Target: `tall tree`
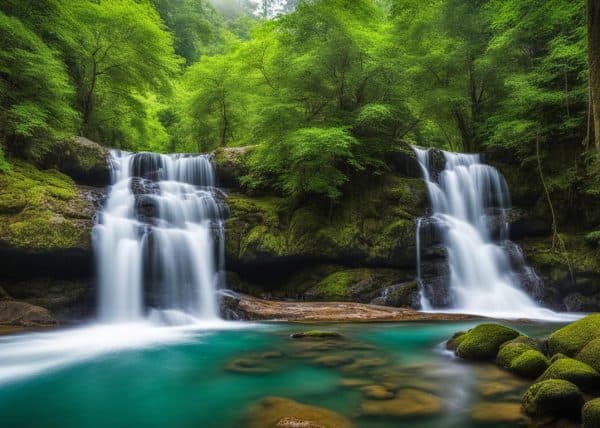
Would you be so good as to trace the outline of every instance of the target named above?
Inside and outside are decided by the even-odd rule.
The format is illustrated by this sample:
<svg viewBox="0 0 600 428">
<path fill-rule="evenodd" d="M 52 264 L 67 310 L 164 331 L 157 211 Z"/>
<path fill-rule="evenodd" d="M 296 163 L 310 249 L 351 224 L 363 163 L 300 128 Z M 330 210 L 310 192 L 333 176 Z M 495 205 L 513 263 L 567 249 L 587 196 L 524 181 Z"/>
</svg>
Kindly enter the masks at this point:
<svg viewBox="0 0 600 428">
<path fill-rule="evenodd" d="M 587 0 L 587 17 L 588 39 L 589 84 L 590 112 L 591 119 L 588 125 L 589 138 L 594 141 L 595 148 L 600 151 L 600 2 L 597 0 Z"/>
</svg>

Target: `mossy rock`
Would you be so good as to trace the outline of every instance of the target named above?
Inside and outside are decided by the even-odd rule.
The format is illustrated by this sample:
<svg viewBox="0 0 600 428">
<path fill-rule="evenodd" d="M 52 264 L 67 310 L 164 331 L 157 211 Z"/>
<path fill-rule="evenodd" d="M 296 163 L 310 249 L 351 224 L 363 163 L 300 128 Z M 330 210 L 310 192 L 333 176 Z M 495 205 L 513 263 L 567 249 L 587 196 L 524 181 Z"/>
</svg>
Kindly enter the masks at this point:
<svg viewBox="0 0 600 428">
<path fill-rule="evenodd" d="M 94 142 L 83 137 L 77 137 L 55 143 L 54 147 L 43 162 L 47 166 L 54 167 L 73 178 L 76 182 L 87 185 L 98 186 L 105 186 L 110 184 L 110 156 L 108 150 L 104 147 Z"/>
<path fill-rule="evenodd" d="M 291 339 L 341 339 L 345 337 L 341 333 L 333 331 L 312 330 L 308 331 L 290 334 Z"/>
<path fill-rule="evenodd" d="M 592 340 L 586 344 L 580 352 L 574 358 L 587 364 L 593 368 L 600 373 L 600 338 Z"/>
<path fill-rule="evenodd" d="M 286 398 L 278 397 L 266 397 L 250 409 L 246 426 L 250 428 L 302 427 L 343 428 L 351 428 L 352 424 L 347 418 L 332 411 L 327 409 L 303 404 Z"/>
<path fill-rule="evenodd" d="M 587 343 L 596 338 L 600 337 L 600 314 L 593 314 L 585 317 L 558 330 L 549 336 L 548 341 L 548 352 L 553 355 L 559 352 L 571 357 L 575 356 Z"/>
<path fill-rule="evenodd" d="M 550 363 L 554 363 L 556 361 L 560 359 L 566 358 L 570 358 L 565 355 L 561 353 L 557 353 L 552 356 L 550 360 Z"/>
<path fill-rule="evenodd" d="M 514 359 L 515 359 L 525 352 L 531 350 L 535 349 L 529 345 L 530 344 L 519 342 L 510 341 L 503 344 L 500 348 L 496 358 L 496 363 L 500 366 L 506 368 L 510 367 Z"/>
<path fill-rule="evenodd" d="M 552 363 L 540 377 L 539 381 L 551 379 L 559 379 L 566 380 L 576 385 L 584 391 L 594 391 L 600 389 L 600 374 L 590 366 L 580 361 L 570 358 L 563 358 Z"/>
<path fill-rule="evenodd" d="M 596 398 L 589 401 L 583 406 L 582 415 L 582 428 L 600 428 L 600 398 Z"/>
<path fill-rule="evenodd" d="M 583 399 L 582 394 L 578 387 L 572 383 L 565 380 L 555 379 L 551 379 L 538 382 L 530 386 L 523 396 L 522 401 L 522 405 L 524 410 L 528 415 L 536 417 L 578 417 L 583 403 Z"/>
<path fill-rule="evenodd" d="M 460 344 L 464 339 L 467 332 L 461 331 L 453 334 L 453 335 L 446 343 L 446 349 L 455 351 Z"/>
<path fill-rule="evenodd" d="M 90 235 L 94 210 L 93 204 L 82 195 L 71 178 L 55 170 L 42 171 L 27 163 L 16 161 L 11 164 L 10 170 L 0 174 L 0 242 L 12 248 L 28 251 L 37 251 L 78 248 L 88 249 L 90 245 Z"/>
<path fill-rule="evenodd" d="M 498 353 L 500 346 L 504 343 L 520 335 L 519 332 L 511 328 L 498 324 L 482 324 L 466 332 L 456 350 L 456 354 L 462 358 L 474 360 L 485 360 L 495 358 Z"/>
<path fill-rule="evenodd" d="M 532 350 L 527 350 L 512 360 L 508 368 L 512 372 L 520 376 L 533 379 L 539 377 L 547 368 L 549 364 L 547 357 L 537 350 L 530 349 Z"/>
<path fill-rule="evenodd" d="M 398 271 L 387 269 L 373 269 L 361 268 L 359 269 L 353 269 L 339 270 L 331 273 L 321 280 L 314 286 L 305 292 L 305 298 L 312 300 L 327 300 L 352 301 L 393 284 L 398 281 Z"/>
</svg>

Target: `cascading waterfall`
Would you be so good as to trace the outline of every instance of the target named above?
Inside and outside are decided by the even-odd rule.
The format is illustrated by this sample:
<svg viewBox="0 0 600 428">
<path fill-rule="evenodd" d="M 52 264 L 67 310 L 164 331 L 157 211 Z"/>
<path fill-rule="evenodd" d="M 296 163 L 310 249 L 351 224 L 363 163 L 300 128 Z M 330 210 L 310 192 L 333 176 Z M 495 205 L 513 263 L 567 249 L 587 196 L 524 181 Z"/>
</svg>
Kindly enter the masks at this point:
<svg viewBox="0 0 600 428">
<path fill-rule="evenodd" d="M 554 317 L 556 313 L 538 306 L 528 294 L 520 288 L 518 277 L 513 270 L 509 256 L 503 247 L 494 242 L 490 225 L 489 210 L 494 210 L 501 220 L 499 236 L 500 241 L 508 239 L 508 225 L 507 216 L 510 210 L 510 196 L 504 177 L 494 168 L 481 162 L 479 155 L 444 152 L 445 167 L 436 178 L 430 170 L 430 151 L 414 147 L 426 183 L 432 208 L 432 219 L 441 235 L 442 241 L 447 253 L 450 272 L 449 285 L 450 298 L 454 311 L 490 316 L 544 318 Z M 421 302 L 423 309 L 429 309 L 430 305 L 425 294 L 419 266 L 416 271 L 421 287 Z M 417 228 L 417 260 L 420 264 L 419 218 Z"/>
<path fill-rule="evenodd" d="M 94 241 L 98 260 L 99 316 L 102 322 L 126 322 L 137 321 L 147 317 L 171 324 L 189 323 L 199 319 L 217 319 L 218 315 L 215 292 L 220 278 L 224 263 L 223 228 L 223 215 L 226 208 L 218 201 L 211 158 L 206 155 L 165 155 L 150 153 L 132 153 L 112 151 L 112 186 L 104 209 L 94 230 Z M 215 238 L 220 241 L 215 247 Z"/>
</svg>

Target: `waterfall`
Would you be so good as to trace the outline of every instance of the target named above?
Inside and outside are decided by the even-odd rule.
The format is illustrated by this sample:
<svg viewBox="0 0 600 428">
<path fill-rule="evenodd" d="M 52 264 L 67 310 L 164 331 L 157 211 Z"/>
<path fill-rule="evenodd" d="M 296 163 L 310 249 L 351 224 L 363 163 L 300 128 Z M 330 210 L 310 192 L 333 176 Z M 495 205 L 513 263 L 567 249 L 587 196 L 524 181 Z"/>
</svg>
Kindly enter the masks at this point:
<svg viewBox="0 0 600 428">
<path fill-rule="evenodd" d="M 428 191 L 432 209 L 432 219 L 440 235 L 448 256 L 449 273 L 449 293 L 453 311 L 491 316 L 543 318 L 553 317 L 554 313 L 538 306 L 530 296 L 522 289 L 507 252 L 504 247 L 499 244 L 508 239 L 508 214 L 510 210 L 510 196 L 505 179 L 496 169 L 481 162 L 479 155 L 444 152 L 445 168 L 438 172 L 430 169 L 430 151 L 414 147 Z M 496 242 L 490 224 L 490 211 L 499 217 L 501 225 Z M 421 276 L 421 266 L 417 270 L 423 309 L 429 309 Z M 417 263 L 420 264 L 420 240 L 419 231 L 421 220 L 417 221 Z"/>
<path fill-rule="evenodd" d="M 112 183 L 104 209 L 100 214 L 94 230 L 94 244 L 97 256 L 99 299 L 98 311 L 101 322 L 133 322 L 146 317 L 171 324 L 189 323 L 199 319 L 217 319 L 218 315 L 215 292 L 224 268 L 223 217 L 226 207 L 218 201 L 212 164 L 209 155 L 168 155 L 112 151 Z"/>
</svg>

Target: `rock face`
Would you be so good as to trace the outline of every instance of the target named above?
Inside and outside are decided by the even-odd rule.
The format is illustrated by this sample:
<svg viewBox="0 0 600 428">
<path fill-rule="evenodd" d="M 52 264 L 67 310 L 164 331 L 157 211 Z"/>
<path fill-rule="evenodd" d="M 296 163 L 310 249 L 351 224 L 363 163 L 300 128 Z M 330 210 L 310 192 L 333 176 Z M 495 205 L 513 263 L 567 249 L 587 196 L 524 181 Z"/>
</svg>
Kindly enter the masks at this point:
<svg viewBox="0 0 600 428">
<path fill-rule="evenodd" d="M 5 296 L 49 309 L 61 316 L 81 318 L 92 307 L 93 291 L 90 286 L 93 273 L 93 254 L 91 248 L 91 232 L 96 212 L 104 198 L 105 188 L 88 186 L 83 184 L 107 185 L 109 178 L 107 150 L 88 140 L 78 138 L 59 143 L 45 162 L 50 166 L 72 174 L 72 178 L 56 169 L 40 169 L 24 161 L 12 160 L 9 170 L 0 174 L 0 255 L 3 267 L 0 288 Z"/>
<path fill-rule="evenodd" d="M 2 300 L 0 303 L 0 325 L 5 325 L 29 327 L 44 327 L 56 325 L 57 321 L 51 313 L 47 309 L 27 303 L 7 300 Z"/>
<path fill-rule="evenodd" d="M 414 281 L 415 271 L 415 220 L 425 212 L 428 203 L 424 184 L 414 168 L 410 177 L 396 170 L 382 176 L 357 177 L 349 186 L 343 199 L 337 204 L 332 205 L 315 200 L 295 201 L 272 194 L 259 196 L 242 193 L 239 183 L 231 179 L 232 171 L 239 175 L 244 169 L 234 163 L 245 158 L 248 148 L 240 152 L 229 149 L 216 151 L 215 156 L 218 177 L 233 189 L 227 200 L 231 214 L 226 223 L 226 251 L 227 269 L 235 273 L 238 280 L 229 284 L 233 289 L 267 297 L 273 297 L 316 300 L 339 300 L 408 305 L 417 304 Z M 410 171 L 409 163 L 418 169 L 418 163 L 407 154 L 399 161 L 404 171 Z M 424 257 L 426 263 L 439 256 Z M 225 168 L 223 175 L 219 170 Z"/>
</svg>

